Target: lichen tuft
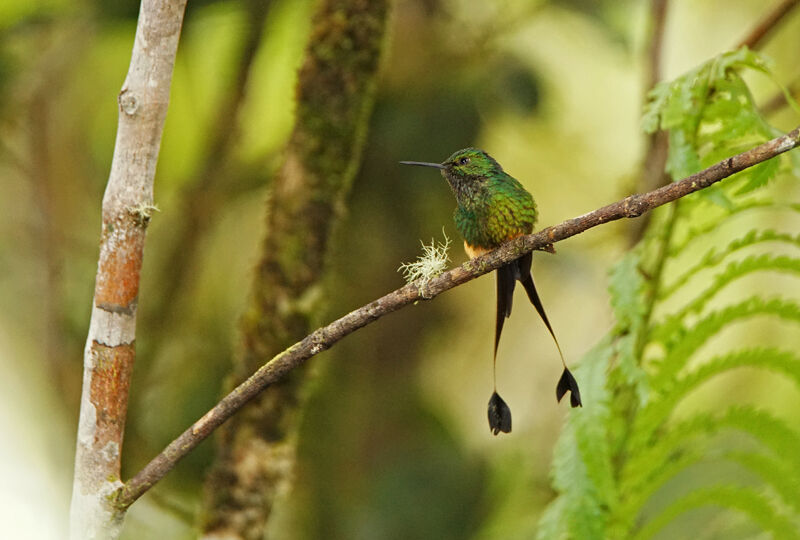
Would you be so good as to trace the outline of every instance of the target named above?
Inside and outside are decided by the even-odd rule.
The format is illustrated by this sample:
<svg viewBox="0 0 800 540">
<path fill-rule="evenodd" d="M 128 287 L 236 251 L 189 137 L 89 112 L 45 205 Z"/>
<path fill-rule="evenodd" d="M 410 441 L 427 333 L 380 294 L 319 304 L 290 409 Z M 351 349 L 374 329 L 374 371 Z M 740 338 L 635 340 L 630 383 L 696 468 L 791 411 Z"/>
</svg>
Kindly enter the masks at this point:
<svg viewBox="0 0 800 540">
<path fill-rule="evenodd" d="M 419 287 L 424 287 L 430 280 L 444 272 L 447 268 L 447 264 L 450 260 L 448 254 L 451 241 L 443 230 L 444 242 L 437 242 L 432 238 L 430 244 L 421 243 L 423 249 L 423 253 L 416 261 L 408 263 L 401 264 L 398 270 L 403 276 L 407 283 L 411 283 L 420 279 Z"/>
</svg>

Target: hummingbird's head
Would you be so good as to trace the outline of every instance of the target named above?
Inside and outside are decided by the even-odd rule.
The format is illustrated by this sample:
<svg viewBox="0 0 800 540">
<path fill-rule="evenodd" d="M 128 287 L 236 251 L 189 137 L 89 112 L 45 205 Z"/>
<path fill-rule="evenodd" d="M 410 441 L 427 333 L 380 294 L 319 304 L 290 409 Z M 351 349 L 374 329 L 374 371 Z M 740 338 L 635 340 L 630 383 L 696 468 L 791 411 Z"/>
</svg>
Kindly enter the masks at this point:
<svg viewBox="0 0 800 540">
<path fill-rule="evenodd" d="M 482 150 L 474 148 L 465 148 L 454 153 L 442 163 L 444 176 L 450 181 L 450 177 L 456 177 L 462 181 L 471 177 L 475 179 L 484 178 L 490 175 L 502 172 L 502 168 L 489 154 Z"/>
<path fill-rule="evenodd" d="M 402 164 L 424 166 L 438 168 L 451 187 L 456 197 L 460 201 L 473 195 L 481 189 L 490 176 L 503 173 L 502 167 L 488 154 L 482 150 L 474 148 L 465 148 L 454 153 L 441 164 L 437 163 L 406 161 L 401 161 Z"/>
</svg>

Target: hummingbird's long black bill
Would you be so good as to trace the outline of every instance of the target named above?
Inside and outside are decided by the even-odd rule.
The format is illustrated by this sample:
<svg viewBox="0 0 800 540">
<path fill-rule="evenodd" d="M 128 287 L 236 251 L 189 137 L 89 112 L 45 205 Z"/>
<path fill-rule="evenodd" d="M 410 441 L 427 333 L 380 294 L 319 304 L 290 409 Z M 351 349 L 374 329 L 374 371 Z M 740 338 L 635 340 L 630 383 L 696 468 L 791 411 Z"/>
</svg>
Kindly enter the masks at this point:
<svg viewBox="0 0 800 540">
<path fill-rule="evenodd" d="M 445 169 L 444 165 L 437 163 L 424 162 L 412 161 L 400 161 L 399 164 L 430 167 L 441 169 Z"/>
</svg>

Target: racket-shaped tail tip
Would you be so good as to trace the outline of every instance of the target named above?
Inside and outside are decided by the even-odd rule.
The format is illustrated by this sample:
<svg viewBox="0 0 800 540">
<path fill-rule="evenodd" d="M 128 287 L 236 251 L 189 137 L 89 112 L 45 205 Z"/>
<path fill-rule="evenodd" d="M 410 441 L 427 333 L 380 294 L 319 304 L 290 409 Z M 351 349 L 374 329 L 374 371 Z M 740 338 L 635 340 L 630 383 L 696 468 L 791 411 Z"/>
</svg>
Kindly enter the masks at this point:
<svg viewBox="0 0 800 540">
<path fill-rule="evenodd" d="M 561 400 L 568 391 L 570 392 L 570 402 L 572 407 L 582 407 L 579 388 L 576 380 L 568 369 L 564 368 L 562 375 L 557 385 L 556 392 L 557 399 L 560 403 Z"/>
<path fill-rule="evenodd" d="M 495 391 L 491 397 L 488 406 L 488 418 L 491 432 L 496 435 L 501 432 L 506 433 L 510 433 L 512 428 L 511 412 L 509 407 L 503 399 Z"/>
</svg>

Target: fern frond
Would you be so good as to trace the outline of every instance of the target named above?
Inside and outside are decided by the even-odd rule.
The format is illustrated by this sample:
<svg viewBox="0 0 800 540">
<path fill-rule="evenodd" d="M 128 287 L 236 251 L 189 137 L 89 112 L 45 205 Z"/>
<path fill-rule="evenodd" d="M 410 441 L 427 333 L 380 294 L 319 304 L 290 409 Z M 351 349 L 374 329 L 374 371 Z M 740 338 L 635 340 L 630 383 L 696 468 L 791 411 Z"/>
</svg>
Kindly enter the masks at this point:
<svg viewBox="0 0 800 540">
<path fill-rule="evenodd" d="M 715 506 L 738 511 L 746 515 L 755 523 L 765 530 L 773 533 L 775 539 L 793 539 L 800 538 L 800 534 L 792 521 L 776 511 L 765 497 L 752 488 L 735 486 L 714 486 L 693 491 L 674 502 L 638 531 L 632 538 L 636 540 L 644 540 L 652 537 L 668 523 L 687 511 L 707 506 Z"/>
<path fill-rule="evenodd" d="M 745 469 L 761 478 L 765 488 L 770 488 L 774 493 L 774 497 L 782 505 L 800 512 L 800 500 L 797 495 L 800 484 L 800 477 L 791 464 L 782 459 L 762 453 L 737 451 L 720 453 L 718 448 L 711 452 L 696 445 L 692 445 L 679 453 L 654 471 L 648 482 L 631 489 L 629 496 L 622 499 L 614 517 L 617 521 L 617 532 L 629 531 L 646 502 L 653 494 L 681 472 L 692 466 L 702 465 L 704 460 L 711 460 L 714 464 L 724 459 L 738 463 Z"/>
<path fill-rule="evenodd" d="M 616 368 L 625 382 L 633 387 L 640 402 L 645 402 L 649 391 L 646 374 L 638 363 L 638 346 L 644 334 L 644 319 L 648 308 L 645 301 L 647 285 L 639 267 L 641 261 L 638 250 L 630 252 L 614 266 L 610 274 L 609 295 L 617 326 L 616 331 L 620 334 L 616 346 Z"/>
<path fill-rule="evenodd" d="M 800 468 L 800 454 L 796 450 L 800 445 L 800 436 L 783 421 L 768 412 L 745 405 L 735 405 L 730 407 L 721 415 L 706 413 L 697 414 L 660 432 L 657 438 L 639 436 L 629 444 L 630 457 L 622 471 L 619 483 L 620 493 L 635 493 L 646 488 L 655 473 L 674 456 L 681 455 L 681 446 L 690 443 L 694 446 L 701 443 L 696 438 L 707 438 L 725 428 L 732 428 L 748 434 L 779 457 L 788 461 L 796 468 Z"/>
<path fill-rule="evenodd" d="M 800 234 L 794 235 L 778 232 L 774 230 L 768 229 L 766 230 L 751 230 L 742 237 L 733 240 L 725 247 L 721 249 L 713 247 L 695 264 L 681 274 L 668 285 L 663 286 L 659 291 L 659 301 L 668 298 L 687 283 L 693 277 L 705 270 L 717 265 L 724 260 L 727 256 L 745 248 L 764 243 L 770 242 L 783 243 L 800 247 Z"/>
<path fill-rule="evenodd" d="M 759 368 L 783 374 L 791 379 L 800 391 L 800 357 L 795 353 L 774 348 L 751 348 L 736 351 L 713 358 L 697 369 L 677 379 L 675 384 L 668 391 L 659 395 L 659 399 L 651 400 L 638 414 L 632 429 L 631 445 L 643 447 L 649 445 L 652 437 L 664 424 L 678 403 L 685 398 L 688 394 L 713 377 L 737 368 L 746 367 Z"/>
<path fill-rule="evenodd" d="M 611 271 L 609 291 L 616 324 L 604 342 L 584 361 L 593 363 L 578 379 L 587 378 L 598 403 L 585 397 L 586 408 L 571 416 L 559 440 L 553 465 L 553 482 L 558 494 L 540 520 L 539 538 L 651 538 L 684 512 L 708 505 L 738 511 L 775 538 L 800 538 L 800 434 L 780 418 L 752 406 L 734 405 L 713 413 L 685 410 L 685 419 L 675 419 L 677 407 L 692 392 L 716 376 L 744 366 L 772 372 L 800 387 L 800 356 L 792 349 L 782 350 L 779 344 L 728 351 L 700 363 L 698 352 L 723 330 L 767 315 L 789 324 L 800 323 L 800 304 L 790 299 L 753 297 L 723 303 L 722 295 L 735 280 L 762 272 L 777 272 L 800 277 L 800 255 L 759 251 L 728 259 L 735 252 L 772 243 L 800 247 L 800 234 L 756 229 L 735 240 L 720 240 L 752 213 L 768 210 L 773 221 L 781 209 L 800 214 L 799 204 L 777 203 L 762 192 L 754 194 L 782 171 L 800 171 L 800 153 L 789 157 L 793 169 L 783 166 L 786 159 L 768 161 L 676 203 L 657 215 L 642 242 Z M 774 136 L 774 129 L 762 118 L 742 74 L 747 70 L 770 74 L 765 60 L 744 48 L 718 56 L 671 82 L 660 83 L 649 94 L 642 121 L 645 131 L 668 130 L 670 147 L 666 168 L 670 175 L 682 177 Z M 690 467 L 711 466 L 722 460 L 737 464 L 748 475 L 742 485 L 707 486 L 700 477 L 675 500 L 676 477 Z M 650 515 L 658 496 L 674 497 L 658 513 Z M 595 370 L 613 360 L 608 373 Z M 744 446 L 729 446 L 744 436 Z M 690 290 L 689 283 L 703 285 Z"/>
<path fill-rule="evenodd" d="M 700 455 L 707 455 L 713 437 L 722 430 L 731 428 L 747 434 L 771 452 L 772 458 L 795 471 L 800 469 L 800 456 L 797 452 L 800 437 L 782 420 L 767 412 L 748 406 L 732 406 L 722 415 L 698 414 L 673 426 L 660 434 L 656 440 L 640 436 L 629 445 L 630 456 L 621 474 L 619 482 L 619 492 L 624 495 L 614 514 L 615 523 L 631 526 L 646 500 L 669 479 L 689 465 L 700 460 Z"/>
<path fill-rule="evenodd" d="M 736 192 L 737 195 L 745 194 L 765 186 L 771 180 L 776 177 L 781 168 L 781 160 L 777 159 L 771 159 L 748 169 L 747 174 L 739 176 L 734 175 L 734 179 L 739 181 L 740 186 Z"/>
<path fill-rule="evenodd" d="M 567 526 L 569 538 L 604 538 L 606 509 L 616 503 L 615 485 L 613 479 L 607 429 L 609 413 L 606 377 L 613 350 L 609 339 L 591 350 L 575 372 L 575 376 L 581 380 L 581 393 L 587 404 L 579 413 L 571 415 L 555 449 L 553 464 L 553 484 L 560 495 L 547 510 L 543 518 L 550 524 L 540 530 L 539 538 L 552 538 L 543 535 L 545 530 L 552 530 L 558 520 Z"/>
<path fill-rule="evenodd" d="M 659 361 L 653 363 L 656 370 L 651 380 L 652 386 L 657 389 L 669 388 L 675 381 L 675 377 L 685 365 L 692 354 L 723 328 L 731 323 L 758 315 L 773 315 L 789 321 L 800 322 L 800 306 L 793 301 L 776 298 L 766 300 L 759 297 L 752 297 L 742 302 L 720 309 L 709 314 L 695 323 L 689 329 L 684 326 L 681 317 L 672 316 L 655 326 L 650 335 L 652 340 L 662 343 L 669 352 Z"/>
<path fill-rule="evenodd" d="M 731 209 L 727 210 L 717 209 L 724 212 L 724 215 L 709 222 L 703 222 L 701 225 L 691 226 L 680 239 L 678 239 L 671 244 L 667 253 L 668 257 L 673 258 L 679 255 L 691 244 L 695 241 L 707 237 L 740 215 L 749 211 L 767 209 L 771 211 L 782 209 L 800 213 L 800 205 L 794 204 L 785 204 L 779 203 L 769 200 L 750 200 L 743 203 L 738 203 Z M 683 217 L 688 219 L 692 216 L 684 215 Z"/>
<path fill-rule="evenodd" d="M 761 453 L 747 452 L 729 452 L 724 455 L 724 458 L 738 463 L 748 470 L 760 476 L 765 485 L 772 488 L 780 502 L 797 512 L 800 512 L 800 499 L 797 495 L 800 490 L 800 473 L 791 464 L 783 460 L 774 459 L 767 455 Z"/>
<path fill-rule="evenodd" d="M 566 497 L 556 497 L 546 508 L 539 520 L 536 538 L 538 540 L 558 540 L 570 538 L 568 531 L 568 522 L 563 518 L 567 511 L 566 505 L 569 503 Z"/>
<path fill-rule="evenodd" d="M 760 271 L 772 271 L 786 273 L 800 274 L 800 259 L 784 255 L 775 256 L 768 254 L 750 256 L 741 260 L 729 263 L 722 272 L 716 275 L 711 285 L 700 292 L 695 296 L 694 300 L 688 303 L 678 312 L 670 316 L 683 320 L 691 313 L 699 313 L 712 298 L 724 287 L 733 281 L 752 273 Z"/>
</svg>

